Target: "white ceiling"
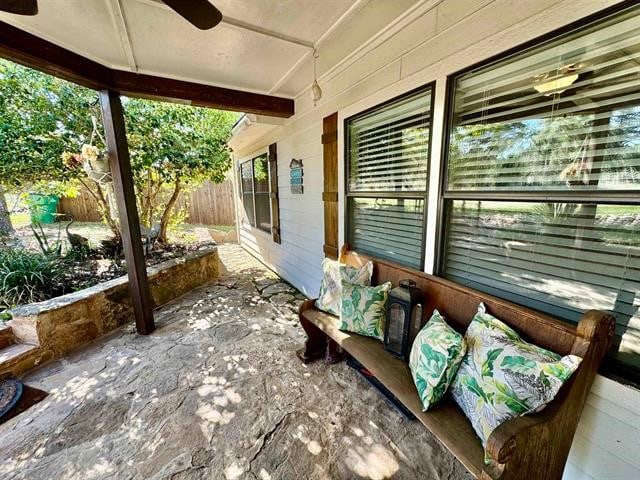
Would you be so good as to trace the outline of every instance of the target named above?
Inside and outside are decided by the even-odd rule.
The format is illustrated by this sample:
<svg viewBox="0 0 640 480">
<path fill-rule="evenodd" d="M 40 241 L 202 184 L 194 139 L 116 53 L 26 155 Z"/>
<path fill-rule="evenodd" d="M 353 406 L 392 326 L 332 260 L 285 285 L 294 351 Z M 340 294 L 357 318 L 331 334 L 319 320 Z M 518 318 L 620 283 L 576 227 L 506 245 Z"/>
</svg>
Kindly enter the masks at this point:
<svg viewBox="0 0 640 480">
<path fill-rule="evenodd" d="M 157 0 L 39 0 L 39 15 L 30 18 L 0 12 L 1 20 L 108 66 L 114 68 L 275 95 L 295 97 L 312 83 L 312 45 L 318 49 L 318 77 L 330 69 L 409 8 L 421 0 L 211 0 L 225 17 L 222 23 L 210 30 L 202 32 Z"/>
</svg>

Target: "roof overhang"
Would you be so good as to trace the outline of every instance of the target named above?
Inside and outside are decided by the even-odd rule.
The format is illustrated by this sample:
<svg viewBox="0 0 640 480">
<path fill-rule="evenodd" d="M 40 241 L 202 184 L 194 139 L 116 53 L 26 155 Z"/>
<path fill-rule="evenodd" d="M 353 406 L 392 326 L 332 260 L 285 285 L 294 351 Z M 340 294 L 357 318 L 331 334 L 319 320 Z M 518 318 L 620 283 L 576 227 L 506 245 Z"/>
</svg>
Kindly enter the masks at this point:
<svg viewBox="0 0 640 480">
<path fill-rule="evenodd" d="M 292 99 L 190 82 L 114 69 L 108 67 L 8 24 L 0 21 L 0 56 L 24 65 L 84 86 L 98 90 L 110 89 L 129 96 L 168 101 L 176 101 L 193 105 L 286 118 L 294 115 L 294 103 Z"/>
</svg>

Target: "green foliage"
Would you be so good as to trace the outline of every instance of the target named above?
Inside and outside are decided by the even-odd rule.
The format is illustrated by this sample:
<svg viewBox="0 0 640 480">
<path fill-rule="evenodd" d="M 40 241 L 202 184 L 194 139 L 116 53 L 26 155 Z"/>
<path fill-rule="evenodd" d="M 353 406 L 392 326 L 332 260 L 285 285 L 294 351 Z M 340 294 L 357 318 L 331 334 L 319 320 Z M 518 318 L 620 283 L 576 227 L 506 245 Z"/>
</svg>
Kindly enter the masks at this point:
<svg viewBox="0 0 640 480">
<path fill-rule="evenodd" d="M 77 192 L 78 180 L 90 186 L 81 164 L 71 166 L 69 161 L 86 144 L 94 145 L 100 152 L 104 152 L 100 106 L 96 92 L 4 60 L 0 61 L 0 182 L 9 189 L 28 189 L 39 193 L 73 197 Z M 162 221 L 164 233 L 170 221 L 179 192 L 197 187 L 202 181 L 222 182 L 231 166 L 231 160 L 227 143 L 237 114 L 233 113 L 169 103 L 124 98 L 123 102 L 132 167 L 141 219 L 148 227 Z"/>
<path fill-rule="evenodd" d="M 68 181 L 77 174 L 67 169 L 62 165 L 61 154 L 66 150 L 77 150 L 82 143 L 89 142 L 92 130 L 91 115 L 100 115 L 95 92 L 4 60 L 0 60 L 0 154 L 0 179 L 6 187 L 20 188 L 39 184 L 46 193 L 58 193 L 51 190 L 57 189 L 56 181 Z"/>
<path fill-rule="evenodd" d="M 136 99 L 125 99 L 124 106 L 132 165 L 138 187 L 144 187 L 149 178 L 150 173 L 154 174 L 160 182 L 172 184 L 179 180 L 182 184 L 193 184 L 208 180 L 218 183 L 224 181 L 226 173 L 231 165 L 231 161 L 227 144 L 237 114 L 229 112 L 170 103 Z"/>
<path fill-rule="evenodd" d="M 61 230 L 59 224 L 57 236 L 56 240 L 51 241 L 48 237 L 41 224 L 34 221 L 30 226 L 33 234 L 43 254 L 50 256 L 60 257 L 62 252 Z"/>
<path fill-rule="evenodd" d="M 124 106 L 132 165 L 138 200 L 138 205 L 141 221 L 150 228 L 156 223 L 161 223 L 160 240 L 165 242 L 167 227 L 179 219 L 181 213 L 173 209 L 179 193 L 196 187 L 206 180 L 218 183 L 224 181 L 231 166 L 231 160 L 227 144 L 236 115 L 230 112 L 136 99 L 125 99 Z"/>
<path fill-rule="evenodd" d="M 63 277 L 63 268 L 62 263 L 58 258 L 28 251 L 23 249 L 15 249 L 13 250 L 0 250 L 0 304 L 6 307 L 40 301 L 55 295 L 56 291 L 60 289 L 60 284 Z"/>
</svg>

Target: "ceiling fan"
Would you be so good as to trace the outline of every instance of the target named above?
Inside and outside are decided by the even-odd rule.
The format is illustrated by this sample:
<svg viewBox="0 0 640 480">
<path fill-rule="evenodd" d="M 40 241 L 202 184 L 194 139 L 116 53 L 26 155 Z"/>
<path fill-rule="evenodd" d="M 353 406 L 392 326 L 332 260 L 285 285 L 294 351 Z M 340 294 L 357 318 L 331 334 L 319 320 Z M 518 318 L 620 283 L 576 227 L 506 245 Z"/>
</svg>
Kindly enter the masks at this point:
<svg viewBox="0 0 640 480">
<path fill-rule="evenodd" d="M 214 27 L 222 21 L 222 13 L 213 5 L 207 0 L 160 0 L 165 4 L 192 24 L 203 31 Z M 9 13 L 32 16 L 38 14 L 38 7 L 37 0 L 0 0 L 0 11 L 4 11 Z"/>
</svg>

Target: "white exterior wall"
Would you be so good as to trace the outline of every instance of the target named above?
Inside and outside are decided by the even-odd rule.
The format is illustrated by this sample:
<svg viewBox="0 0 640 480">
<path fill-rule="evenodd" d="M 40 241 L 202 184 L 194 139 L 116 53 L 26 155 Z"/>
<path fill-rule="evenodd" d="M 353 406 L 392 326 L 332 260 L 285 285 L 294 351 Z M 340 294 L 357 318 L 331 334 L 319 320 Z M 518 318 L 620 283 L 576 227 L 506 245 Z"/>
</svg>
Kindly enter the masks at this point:
<svg viewBox="0 0 640 480">
<path fill-rule="evenodd" d="M 237 160 L 244 160 L 264 151 L 270 143 L 277 142 L 280 200 L 281 246 L 272 242 L 269 234 L 240 226 L 240 236 L 242 245 L 310 297 L 317 293 L 321 271 L 323 234 L 321 119 L 338 110 L 339 140 L 340 238 L 344 241 L 344 196 L 343 119 L 426 83 L 436 81 L 426 251 L 425 272 L 433 270 L 438 189 L 446 80 L 448 75 L 616 3 L 608 0 L 426 0 L 404 17 L 392 22 L 389 27 L 319 79 L 324 95 L 318 106 L 314 108 L 307 90 L 296 99 L 296 115 L 281 126 L 272 129 L 253 143 L 234 154 Z M 597 375 L 578 428 L 565 473 L 565 479 L 640 479 L 640 391 Z M 289 162 L 293 157 L 304 161 L 304 195 L 291 195 L 289 191 Z"/>
</svg>

